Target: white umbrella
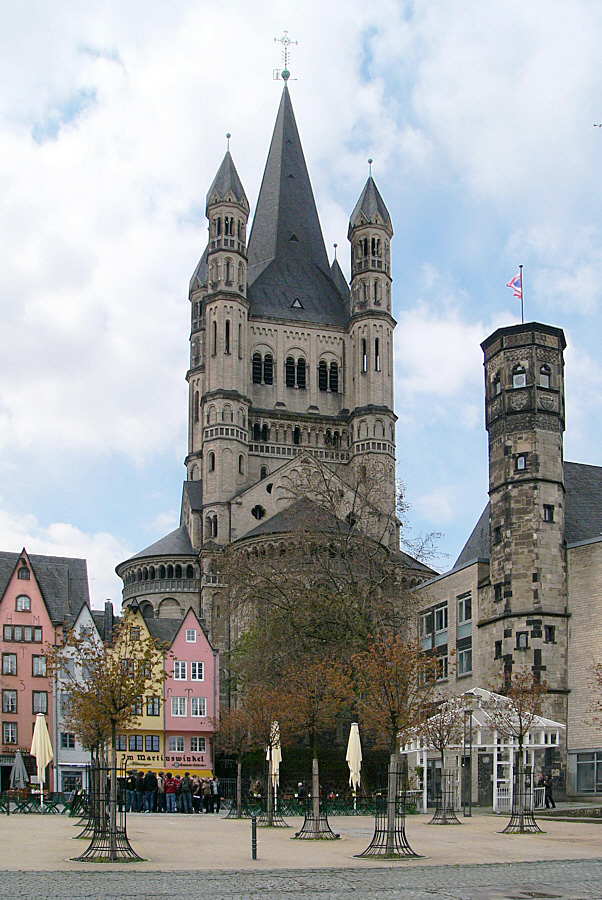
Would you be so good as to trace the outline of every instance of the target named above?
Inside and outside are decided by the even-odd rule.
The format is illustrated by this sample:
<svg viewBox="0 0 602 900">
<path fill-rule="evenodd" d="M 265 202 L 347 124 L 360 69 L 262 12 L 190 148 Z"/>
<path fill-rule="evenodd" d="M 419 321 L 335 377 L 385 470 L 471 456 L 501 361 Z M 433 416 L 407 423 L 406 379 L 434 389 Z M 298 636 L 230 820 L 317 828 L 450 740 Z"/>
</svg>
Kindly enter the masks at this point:
<svg viewBox="0 0 602 900">
<path fill-rule="evenodd" d="M 271 777 L 271 782 L 274 793 L 275 802 L 277 795 L 277 787 L 279 783 L 279 769 L 282 758 L 279 725 L 276 720 L 271 726 L 269 747 L 267 749 L 266 758 L 269 764 L 269 768 Z"/>
<path fill-rule="evenodd" d="M 10 788 L 19 790 L 25 788 L 29 782 L 29 778 L 27 773 L 22 755 L 20 750 L 17 750 L 10 775 Z"/>
<path fill-rule="evenodd" d="M 36 720 L 32 739 L 31 752 L 36 758 L 37 768 L 37 775 L 40 786 L 41 794 L 41 803 L 43 807 L 43 787 L 46 767 L 53 758 L 53 752 L 45 719 L 42 713 L 36 714 Z"/>
<path fill-rule="evenodd" d="M 350 772 L 349 782 L 354 792 L 354 810 L 356 807 L 356 793 L 360 784 L 361 777 L 362 751 L 359 730 L 359 726 L 357 722 L 351 723 L 346 758 Z"/>
</svg>

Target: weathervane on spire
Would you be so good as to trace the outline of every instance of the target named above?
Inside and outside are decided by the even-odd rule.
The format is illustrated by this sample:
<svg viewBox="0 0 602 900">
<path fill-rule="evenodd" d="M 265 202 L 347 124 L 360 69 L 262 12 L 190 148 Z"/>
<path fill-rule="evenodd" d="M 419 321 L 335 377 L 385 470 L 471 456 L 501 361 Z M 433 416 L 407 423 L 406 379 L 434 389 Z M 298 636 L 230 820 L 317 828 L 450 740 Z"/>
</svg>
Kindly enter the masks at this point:
<svg viewBox="0 0 602 900">
<path fill-rule="evenodd" d="M 369 169 L 369 176 L 372 177 L 372 167 L 373 159 L 371 158 L 368 159 Z"/>
<path fill-rule="evenodd" d="M 280 78 L 286 82 L 290 77 L 290 72 L 288 68 L 290 51 L 290 46 L 299 44 L 297 41 L 292 41 L 289 36 L 287 30 L 284 30 L 283 38 L 274 38 L 274 42 L 279 42 L 283 45 L 282 56 L 284 68 L 282 70 L 276 69 L 273 72 L 274 81 Z"/>
</svg>

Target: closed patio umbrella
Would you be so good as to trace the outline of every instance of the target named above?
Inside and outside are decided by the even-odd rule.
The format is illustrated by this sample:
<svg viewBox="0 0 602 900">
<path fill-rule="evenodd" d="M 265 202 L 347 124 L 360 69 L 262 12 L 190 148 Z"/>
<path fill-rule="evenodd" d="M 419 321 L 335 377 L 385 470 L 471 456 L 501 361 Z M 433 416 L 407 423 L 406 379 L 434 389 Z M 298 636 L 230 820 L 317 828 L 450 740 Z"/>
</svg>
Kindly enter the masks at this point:
<svg viewBox="0 0 602 900">
<path fill-rule="evenodd" d="M 46 722 L 43 713 L 37 713 L 32 741 L 31 750 L 32 755 L 35 756 L 37 765 L 37 774 L 41 792 L 41 804 L 43 808 L 43 787 L 46 767 L 53 758 L 53 752 Z"/>
<path fill-rule="evenodd" d="M 22 790 L 27 786 L 29 779 L 25 766 L 23 758 L 20 750 L 17 750 L 12 768 L 10 774 L 10 788 L 13 789 Z"/>
<path fill-rule="evenodd" d="M 278 722 L 274 721 L 271 726 L 270 737 L 270 742 L 267 751 L 266 757 L 269 763 L 269 767 L 271 778 L 271 786 L 274 793 L 274 800 L 277 801 L 277 787 L 279 783 L 279 770 L 282 757 L 280 738 L 280 731 Z"/>
<path fill-rule="evenodd" d="M 360 784 L 361 777 L 362 751 L 359 730 L 359 726 L 357 722 L 351 723 L 346 758 L 350 772 L 349 782 L 354 793 L 354 811 L 356 807 L 356 794 Z"/>
</svg>

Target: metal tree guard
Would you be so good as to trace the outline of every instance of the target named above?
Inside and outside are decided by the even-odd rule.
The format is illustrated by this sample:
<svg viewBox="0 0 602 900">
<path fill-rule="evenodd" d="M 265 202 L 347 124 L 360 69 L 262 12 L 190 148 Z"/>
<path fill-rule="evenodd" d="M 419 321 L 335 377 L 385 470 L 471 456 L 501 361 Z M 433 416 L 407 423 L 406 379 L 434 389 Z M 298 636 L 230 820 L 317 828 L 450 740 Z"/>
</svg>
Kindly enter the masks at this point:
<svg viewBox="0 0 602 900">
<path fill-rule="evenodd" d="M 398 758 L 395 754 L 391 759 L 388 776 L 388 789 L 387 796 L 375 797 L 375 830 L 371 843 L 363 853 L 357 854 L 358 858 L 402 859 L 412 858 L 421 858 L 419 854 L 415 853 L 410 846 L 405 833 L 405 823 L 407 792 L 407 768 L 405 763 L 400 773 L 398 769 Z"/>
<path fill-rule="evenodd" d="M 111 816 L 111 804 L 117 802 L 117 797 L 112 798 L 110 787 L 112 780 L 117 777 L 117 770 L 104 765 L 94 763 L 90 768 L 90 814 L 92 837 L 90 844 L 83 854 L 73 859 L 73 861 L 92 862 L 133 862 L 143 860 L 132 848 L 127 837 L 125 804 Z M 116 822 L 112 831 L 112 821 Z M 87 827 L 81 837 L 86 835 Z M 124 769 L 122 775 L 126 774 Z"/>
<path fill-rule="evenodd" d="M 335 840 L 340 838 L 340 834 L 333 832 L 328 821 L 327 808 L 327 802 L 325 798 L 320 798 L 319 803 L 319 813 L 316 818 L 313 798 L 309 797 L 305 800 L 305 812 L 304 821 L 300 831 L 294 835 L 294 839 L 321 840 Z"/>
<path fill-rule="evenodd" d="M 524 766 L 523 758 L 519 757 L 518 764 L 515 770 L 514 775 L 511 818 L 507 826 L 501 833 L 510 834 L 543 833 L 535 821 L 533 809 L 534 794 L 533 789 L 533 775 L 531 766 Z"/>
<path fill-rule="evenodd" d="M 435 825 L 461 824 L 456 815 L 455 810 L 456 787 L 455 772 L 453 769 L 443 769 L 441 776 L 441 787 L 439 795 L 437 796 L 435 813 L 428 824 Z"/>
</svg>

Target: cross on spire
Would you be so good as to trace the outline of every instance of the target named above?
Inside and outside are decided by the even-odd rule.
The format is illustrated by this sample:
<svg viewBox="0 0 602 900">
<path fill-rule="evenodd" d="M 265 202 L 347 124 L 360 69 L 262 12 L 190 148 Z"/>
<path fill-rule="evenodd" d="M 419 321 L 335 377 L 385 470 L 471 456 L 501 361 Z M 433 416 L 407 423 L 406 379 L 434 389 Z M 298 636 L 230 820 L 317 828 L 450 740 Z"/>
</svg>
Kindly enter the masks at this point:
<svg viewBox="0 0 602 900">
<path fill-rule="evenodd" d="M 289 36 L 288 31 L 284 30 L 283 38 L 274 38 L 274 42 L 280 42 L 283 47 L 282 52 L 283 66 L 284 66 L 282 70 L 274 70 L 274 78 L 277 79 L 280 77 L 286 82 L 290 76 L 290 72 L 288 68 L 290 52 L 290 46 L 299 44 L 297 41 L 292 41 Z"/>
</svg>

